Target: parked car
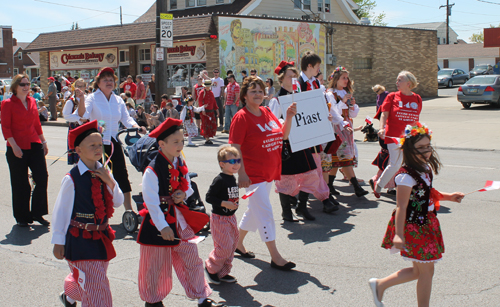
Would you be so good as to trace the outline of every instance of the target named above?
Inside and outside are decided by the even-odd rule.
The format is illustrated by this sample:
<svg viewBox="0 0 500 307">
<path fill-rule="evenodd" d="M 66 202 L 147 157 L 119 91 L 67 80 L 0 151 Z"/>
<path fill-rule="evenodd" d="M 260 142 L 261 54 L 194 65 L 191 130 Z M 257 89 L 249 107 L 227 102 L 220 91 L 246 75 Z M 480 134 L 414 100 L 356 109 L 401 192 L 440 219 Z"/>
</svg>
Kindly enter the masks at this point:
<svg viewBox="0 0 500 307">
<path fill-rule="evenodd" d="M 467 82 L 463 85 L 459 87 L 457 95 L 457 100 L 462 103 L 463 107 L 467 109 L 471 107 L 472 103 L 483 104 L 492 104 L 496 105 L 500 107 L 500 75 L 484 75 L 478 76 L 472 78 Z"/>
<path fill-rule="evenodd" d="M 32 78 L 31 82 L 31 86 L 32 86 L 36 85 L 40 87 L 40 76 Z"/>
<path fill-rule="evenodd" d="M 475 77 L 473 76 L 481 75 L 494 74 L 492 65 L 486 64 L 480 64 L 482 65 L 478 65 L 472 69 L 469 73 L 470 78 Z"/>
<path fill-rule="evenodd" d="M 443 85 L 448 87 L 452 87 L 455 84 L 461 84 L 465 83 L 469 79 L 469 75 L 462 70 L 460 69 L 442 69 L 438 71 L 437 79 L 438 81 L 438 85 Z"/>
<path fill-rule="evenodd" d="M 0 79 L 0 87 L 4 93 L 4 96 L 8 95 L 10 89 L 10 85 L 12 81 L 12 79 Z"/>
</svg>

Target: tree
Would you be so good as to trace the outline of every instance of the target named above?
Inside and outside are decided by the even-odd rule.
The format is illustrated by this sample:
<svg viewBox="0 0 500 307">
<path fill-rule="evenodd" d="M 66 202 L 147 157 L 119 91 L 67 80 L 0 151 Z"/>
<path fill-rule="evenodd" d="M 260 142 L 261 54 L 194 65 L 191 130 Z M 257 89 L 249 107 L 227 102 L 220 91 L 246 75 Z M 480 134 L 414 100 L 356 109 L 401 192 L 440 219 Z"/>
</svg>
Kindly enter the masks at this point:
<svg viewBox="0 0 500 307">
<path fill-rule="evenodd" d="M 370 20 L 373 25 L 385 26 L 388 24 L 387 23 L 383 21 L 386 16 L 387 15 L 383 12 L 377 15 L 377 14 L 373 12 L 373 10 L 376 6 L 376 4 L 375 0 L 353 0 L 359 7 L 360 8 L 354 11 L 358 18 L 366 17 Z"/>
<path fill-rule="evenodd" d="M 484 43 L 484 31 L 482 31 L 478 33 L 473 33 L 471 37 L 469 37 L 469 40 L 474 43 Z M 490 24 L 490 28 L 496 28 L 495 26 Z M 500 23 L 499 25 L 496 27 L 500 27 Z"/>
</svg>

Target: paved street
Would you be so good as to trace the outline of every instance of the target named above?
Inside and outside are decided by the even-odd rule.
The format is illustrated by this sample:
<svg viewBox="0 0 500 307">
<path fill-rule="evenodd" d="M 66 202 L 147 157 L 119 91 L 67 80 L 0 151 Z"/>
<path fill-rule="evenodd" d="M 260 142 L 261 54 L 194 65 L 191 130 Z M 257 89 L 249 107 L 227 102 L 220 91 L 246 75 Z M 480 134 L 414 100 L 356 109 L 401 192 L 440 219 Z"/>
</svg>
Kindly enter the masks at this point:
<svg viewBox="0 0 500 307">
<path fill-rule="evenodd" d="M 277 227 L 277 244 L 284 257 L 297 263 L 296 271 L 282 272 L 269 268 L 270 258 L 264 245 L 257 234 L 248 234 L 246 241 L 247 249 L 254 251 L 257 257 L 248 261 L 236 256 L 232 273 L 239 283 L 214 286 L 213 299 L 226 301 L 232 306 L 374 306 L 367 282 L 370 277 L 382 277 L 411 264 L 379 247 L 396 199 L 384 193 L 379 201 L 371 193 L 365 198 L 357 198 L 347 183 L 341 181 L 337 184 L 343 208 L 332 215 L 322 214 L 320 202 L 311 199 L 312 212 L 317 221 L 294 224 L 281 224 L 278 194 L 271 193 Z M 439 213 L 446 249 L 443 261 L 436 265 L 431 302 L 431 306 L 497 306 L 500 295 L 500 280 L 498 270 L 499 240 L 500 190 L 468 195 L 461 204 L 443 202 Z M 434 132 L 433 141 L 445 167 L 433 183 L 438 190 L 470 192 L 483 186 L 486 180 L 500 180 L 500 136 L 497 125 L 499 109 L 485 105 L 475 106 L 465 111 L 457 100 L 456 88 L 440 90 L 440 98 L 425 100 L 421 118 Z M 0 170 L 3 175 L 0 179 L 0 248 L 0 306 L 61 306 L 57 296 L 62 291 L 63 281 L 69 271 L 65 261 L 58 261 L 52 254 L 51 236 L 48 228 L 37 225 L 27 229 L 17 227 L 12 216 L 9 173 L 6 161 L 3 157 L 0 161 Z M 127 234 L 120 223 L 124 208 L 119 208 L 110 222 L 118 235 L 114 243 L 118 256 L 111 261 L 108 272 L 115 306 L 144 306 L 138 295 L 137 278 L 139 258 L 139 245 L 135 243 L 136 235 Z M 227 143 L 227 135 L 218 135 L 215 145 L 184 149 L 190 170 L 198 173 L 197 182 L 203 196 L 219 169 L 216 160 L 217 145 Z M 416 306 L 416 282 L 390 288 L 384 298 L 386 306 Z M 48 166 L 65 152 L 67 127 L 43 126 L 49 146 Z M 379 149 L 378 143 L 358 143 L 360 161 L 356 174 L 367 181 L 377 170 L 371 163 Z M 49 168 L 49 208 L 50 214 L 58 192 L 61 179 L 70 169 L 64 157 Z M 173 291 L 164 302 L 166 306 L 196 306 L 195 302 L 189 302 L 175 276 Z M 204 260 L 214 246 L 209 235 L 199 246 L 199 254 Z M 141 175 L 128 165 L 134 193 L 140 191 Z M 374 116 L 375 106 L 362 106 L 357 124 L 361 124 L 366 115 Z M 246 206 L 246 201 L 241 201 L 242 208 L 236 212 L 239 220 Z M 354 138 L 362 140 L 363 135 L 358 131 Z M 0 153 L 4 155 L 6 148 L 2 145 Z M 203 144 L 199 137 L 196 143 Z"/>
</svg>

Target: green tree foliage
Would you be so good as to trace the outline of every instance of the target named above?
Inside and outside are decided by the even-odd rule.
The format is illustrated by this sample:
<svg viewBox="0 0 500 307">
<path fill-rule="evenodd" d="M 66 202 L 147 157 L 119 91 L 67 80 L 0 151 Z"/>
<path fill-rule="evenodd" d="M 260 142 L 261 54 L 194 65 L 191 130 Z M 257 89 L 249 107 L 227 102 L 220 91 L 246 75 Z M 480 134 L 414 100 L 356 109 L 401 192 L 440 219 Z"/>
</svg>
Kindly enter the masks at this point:
<svg viewBox="0 0 500 307">
<path fill-rule="evenodd" d="M 484 31 L 482 31 L 478 33 L 473 33 L 471 37 L 469 37 L 469 40 L 474 43 L 484 43 Z M 490 28 L 495 28 L 500 27 L 500 23 L 498 26 L 495 26 L 490 24 Z"/>
<path fill-rule="evenodd" d="M 374 0 L 353 0 L 359 7 L 359 9 L 354 11 L 358 18 L 366 17 L 370 20 L 373 25 L 384 26 L 388 25 L 387 24 L 387 23 L 383 21 L 386 16 L 386 14 L 382 12 L 383 13 L 377 14 L 373 12 L 373 11 L 376 6 L 376 1 Z"/>
</svg>

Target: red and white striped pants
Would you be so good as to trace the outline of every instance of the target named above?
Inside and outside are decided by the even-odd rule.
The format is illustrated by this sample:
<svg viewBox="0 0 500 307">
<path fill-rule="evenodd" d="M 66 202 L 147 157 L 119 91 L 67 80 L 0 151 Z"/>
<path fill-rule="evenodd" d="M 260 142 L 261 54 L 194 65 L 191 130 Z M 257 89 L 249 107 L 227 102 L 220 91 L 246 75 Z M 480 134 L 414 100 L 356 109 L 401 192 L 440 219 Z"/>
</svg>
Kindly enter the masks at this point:
<svg viewBox="0 0 500 307">
<path fill-rule="evenodd" d="M 318 183 L 316 186 L 316 190 L 319 196 L 320 195 L 326 195 L 326 197 L 318 200 L 323 200 L 329 197 L 330 193 L 330 191 L 326 181 L 324 179 L 321 164 L 321 155 L 318 153 L 312 153 L 315 163 L 318 167 L 315 169 L 318 174 Z M 314 194 L 317 198 L 316 194 Z"/>
<path fill-rule="evenodd" d="M 182 286 L 185 290 L 187 297 L 194 299 L 204 298 L 209 297 L 212 292 L 206 281 L 204 276 L 203 261 L 199 256 L 196 244 L 185 241 L 181 241 L 180 245 L 173 247 L 164 247 L 140 245 L 140 252 L 139 274 L 138 278 L 140 298 L 144 301 L 150 303 L 154 303 L 162 301 L 170 292 L 172 288 L 172 264 Z M 191 227 L 187 226 L 184 230 L 178 229 L 179 238 L 185 240 L 190 239 L 195 235 Z"/>
<path fill-rule="evenodd" d="M 65 279 L 64 286 L 65 294 L 70 298 L 76 301 L 80 301 L 82 307 L 112 307 L 112 297 L 107 276 L 108 261 L 94 261 L 78 261 L 74 262 L 68 261 L 71 272 Z M 85 274 L 85 277 L 84 290 L 75 278 L 81 277 L 78 269 Z"/>
<path fill-rule="evenodd" d="M 235 215 L 227 216 L 212 214 L 210 219 L 211 221 L 211 232 L 214 244 L 214 250 L 210 253 L 208 258 L 205 262 L 208 272 L 212 274 L 218 274 L 219 277 L 223 277 L 229 274 L 231 270 L 235 251 L 237 247 L 239 236 L 239 234 L 236 217 Z"/>
</svg>

